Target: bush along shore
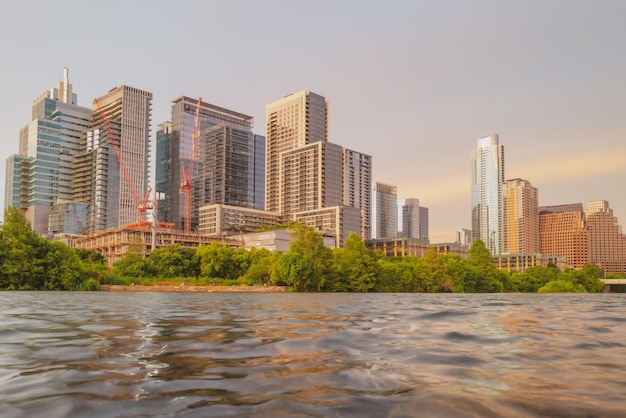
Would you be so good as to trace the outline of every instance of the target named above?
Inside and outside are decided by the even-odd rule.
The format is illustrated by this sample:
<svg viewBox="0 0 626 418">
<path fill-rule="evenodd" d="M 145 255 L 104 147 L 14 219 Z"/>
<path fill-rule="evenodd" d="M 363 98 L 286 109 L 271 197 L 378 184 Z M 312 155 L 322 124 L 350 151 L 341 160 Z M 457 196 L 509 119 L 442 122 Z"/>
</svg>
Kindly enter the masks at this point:
<svg viewBox="0 0 626 418">
<path fill-rule="evenodd" d="M 319 234 L 313 228 L 298 224 L 282 225 L 290 230 L 294 239 L 286 253 L 264 249 L 235 249 L 219 242 L 202 245 L 196 249 L 187 249 L 175 244 L 153 250 L 147 257 L 143 257 L 145 247 L 142 242 L 132 246 L 127 254 L 109 270 L 105 257 L 94 251 L 73 249 L 60 242 L 47 240 L 34 233 L 19 209 L 9 208 L 5 213 L 5 222 L 0 228 L 0 290 L 73 290 L 146 291 L 261 292 L 299 291 L 304 292 L 415 292 L 479 293 L 509 292 L 601 292 L 604 288 L 600 278 L 626 278 L 624 274 L 605 274 L 598 266 L 592 265 L 561 271 L 555 266 L 530 268 L 524 272 L 510 272 L 496 268 L 492 257 L 482 241 L 476 240 L 469 249 L 468 259 L 452 254 L 440 254 L 433 248 L 422 257 L 386 257 L 382 253 L 369 250 L 361 238 L 353 233 L 346 238 L 343 248 L 326 248 Z"/>
</svg>

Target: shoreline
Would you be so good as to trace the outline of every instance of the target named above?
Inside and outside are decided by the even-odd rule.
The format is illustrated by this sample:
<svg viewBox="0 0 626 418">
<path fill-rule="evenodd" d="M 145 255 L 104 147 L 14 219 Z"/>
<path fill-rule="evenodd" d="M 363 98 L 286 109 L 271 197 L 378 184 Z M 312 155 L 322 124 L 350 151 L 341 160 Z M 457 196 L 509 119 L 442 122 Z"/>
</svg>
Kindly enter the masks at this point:
<svg viewBox="0 0 626 418">
<path fill-rule="evenodd" d="M 216 286 L 176 285 L 156 285 L 152 286 L 138 285 L 101 285 L 100 291 L 123 292 L 196 292 L 219 293 L 233 292 L 242 293 L 280 293 L 287 292 L 287 288 L 283 286 Z"/>
</svg>

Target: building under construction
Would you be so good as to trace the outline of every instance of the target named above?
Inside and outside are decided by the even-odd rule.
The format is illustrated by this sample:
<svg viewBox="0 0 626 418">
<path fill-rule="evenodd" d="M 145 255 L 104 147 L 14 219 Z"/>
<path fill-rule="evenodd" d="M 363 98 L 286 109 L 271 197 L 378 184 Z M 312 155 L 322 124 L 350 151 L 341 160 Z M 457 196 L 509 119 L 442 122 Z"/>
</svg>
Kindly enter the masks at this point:
<svg viewBox="0 0 626 418">
<path fill-rule="evenodd" d="M 104 255 L 110 268 L 128 253 L 134 253 L 146 257 L 152 249 L 165 247 L 171 244 L 178 244 L 185 248 L 196 248 L 202 244 L 207 244 L 217 240 L 233 247 L 241 246 L 240 240 L 235 239 L 210 237 L 194 233 L 186 234 L 182 231 L 176 230 L 173 223 L 164 223 L 140 222 L 130 224 L 125 227 L 112 229 L 84 236 L 66 237 L 64 241 L 69 245 L 76 248 L 96 251 Z"/>
</svg>

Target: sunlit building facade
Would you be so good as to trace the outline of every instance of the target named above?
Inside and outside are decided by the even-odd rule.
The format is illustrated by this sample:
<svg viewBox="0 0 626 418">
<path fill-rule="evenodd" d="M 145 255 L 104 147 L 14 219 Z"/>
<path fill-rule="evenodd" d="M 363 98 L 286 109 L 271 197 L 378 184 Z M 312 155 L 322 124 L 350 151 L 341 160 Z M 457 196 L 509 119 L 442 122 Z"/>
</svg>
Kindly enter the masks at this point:
<svg viewBox="0 0 626 418">
<path fill-rule="evenodd" d="M 372 234 L 372 221 L 371 216 L 372 208 L 372 156 L 344 148 L 343 151 L 343 204 L 363 210 L 363 234 L 362 238 L 366 240 L 370 239 Z"/>
<path fill-rule="evenodd" d="M 90 182 L 91 186 L 88 216 L 88 231 L 97 232 L 112 228 L 118 228 L 138 221 L 138 205 L 148 191 L 152 93 L 133 87 L 121 85 L 93 102 L 93 128 L 86 132 L 83 143 L 84 151 L 82 158 L 86 161 L 91 158 L 92 169 Z M 119 155 L 111 141 L 118 145 Z"/>
<path fill-rule="evenodd" d="M 609 206 L 609 202 L 605 200 L 588 202 L 585 214 L 590 238 L 589 253 L 589 263 L 597 265 L 606 272 L 626 273 L 626 240 L 621 227 L 618 223 L 618 219 L 613 215 L 613 211 Z"/>
<path fill-rule="evenodd" d="M 398 210 L 397 187 L 393 185 L 378 182 L 374 182 L 374 234 L 373 239 L 392 238 L 398 237 Z"/>
<path fill-rule="evenodd" d="M 308 91 L 300 91 L 266 105 L 266 145 L 265 210 L 283 213 L 285 201 L 285 193 L 283 185 L 287 174 L 283 172 L 284 162 L 281 154 L 292 151 L 316 142 L 326 143 L 328 139 L 328 102 L 324 97 Z"/>
<path fill-rule="evenodd" d="M 471 177 L 472 183 L 471 195 L 472 211 L 472 235 L 474 240 L 479 239 L 483 241 L 493 256 L 501 253 L 501 232 L 503 221 L 501 206 L 501 186 L 504 182 L 504 148 L 499 142 L 499 138 L 497 134 L 477 139 L 477 147 L 471 151 L 472 165 Z"/>
<path fill-rule="evenodd" d="M 529 254 L 538 253 L 540 249 L 539 242 L 538 207 L 538 190 L 529 181 L 521 179 L 512 179 L 505 181 L 502 185 L 502 208 L 504 220 L 501 232 L 501 254 Z"/>
<path fill-rule="evenodd" d="M 567 264 L 574 268 L 580 268 L 589 263 L 590 239 L 589 231 L 586 225 L 586 218 L 582 203 L 576 203 L 574 204 L 569 204 L 550 206 L 543 206 L 538 208 L 538 212 L 540 245 L 540 253 L 545 255 L 565 257 Z"/>
</svg>

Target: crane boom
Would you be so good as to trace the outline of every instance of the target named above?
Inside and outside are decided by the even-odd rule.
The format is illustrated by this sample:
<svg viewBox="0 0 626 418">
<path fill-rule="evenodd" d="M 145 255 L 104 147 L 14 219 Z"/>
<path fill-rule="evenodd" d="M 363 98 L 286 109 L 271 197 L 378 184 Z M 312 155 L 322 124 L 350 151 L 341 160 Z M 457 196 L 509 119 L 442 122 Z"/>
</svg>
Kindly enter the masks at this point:
<svg viewBox="0 0 626 418">
<path fill-rule="evenodd" d="M 147 202 L 147 197 L 144 201 L 140 200 L 138 195 L 131 181 L 126 167 L 122 158 L 120 147 L 118 142 L 114 138 L 107 116 L 105 114 L 101 104 L 98 99 L 94 99 L 99 115 L 105 129 L 109 142 L 113 148 L 120 167 L 120 169 L 137 207 L 138 215 L 137 221 L 140 222 L 143 214 L 148 207 Z M 147 196 L 148 197 L 152 189 L 149 189 Z"/>
<path fill-rule="evenodd" d="M 183 166 L 183 180 L 180 186 L 180 190 L 184 197 L 184 230 L 185 234 L 191 234 L 191 224 L 193 212 L 192 209 L 192 180 L 197 143 L 199 135 L 199 128 L 200 110 L 203 98 L 199 97 L 197 104 L 195 119 L 194 124 L 194 129 L 191 142 L 191 154 L 189 162 L 189 167 Z"/>
</svg>

